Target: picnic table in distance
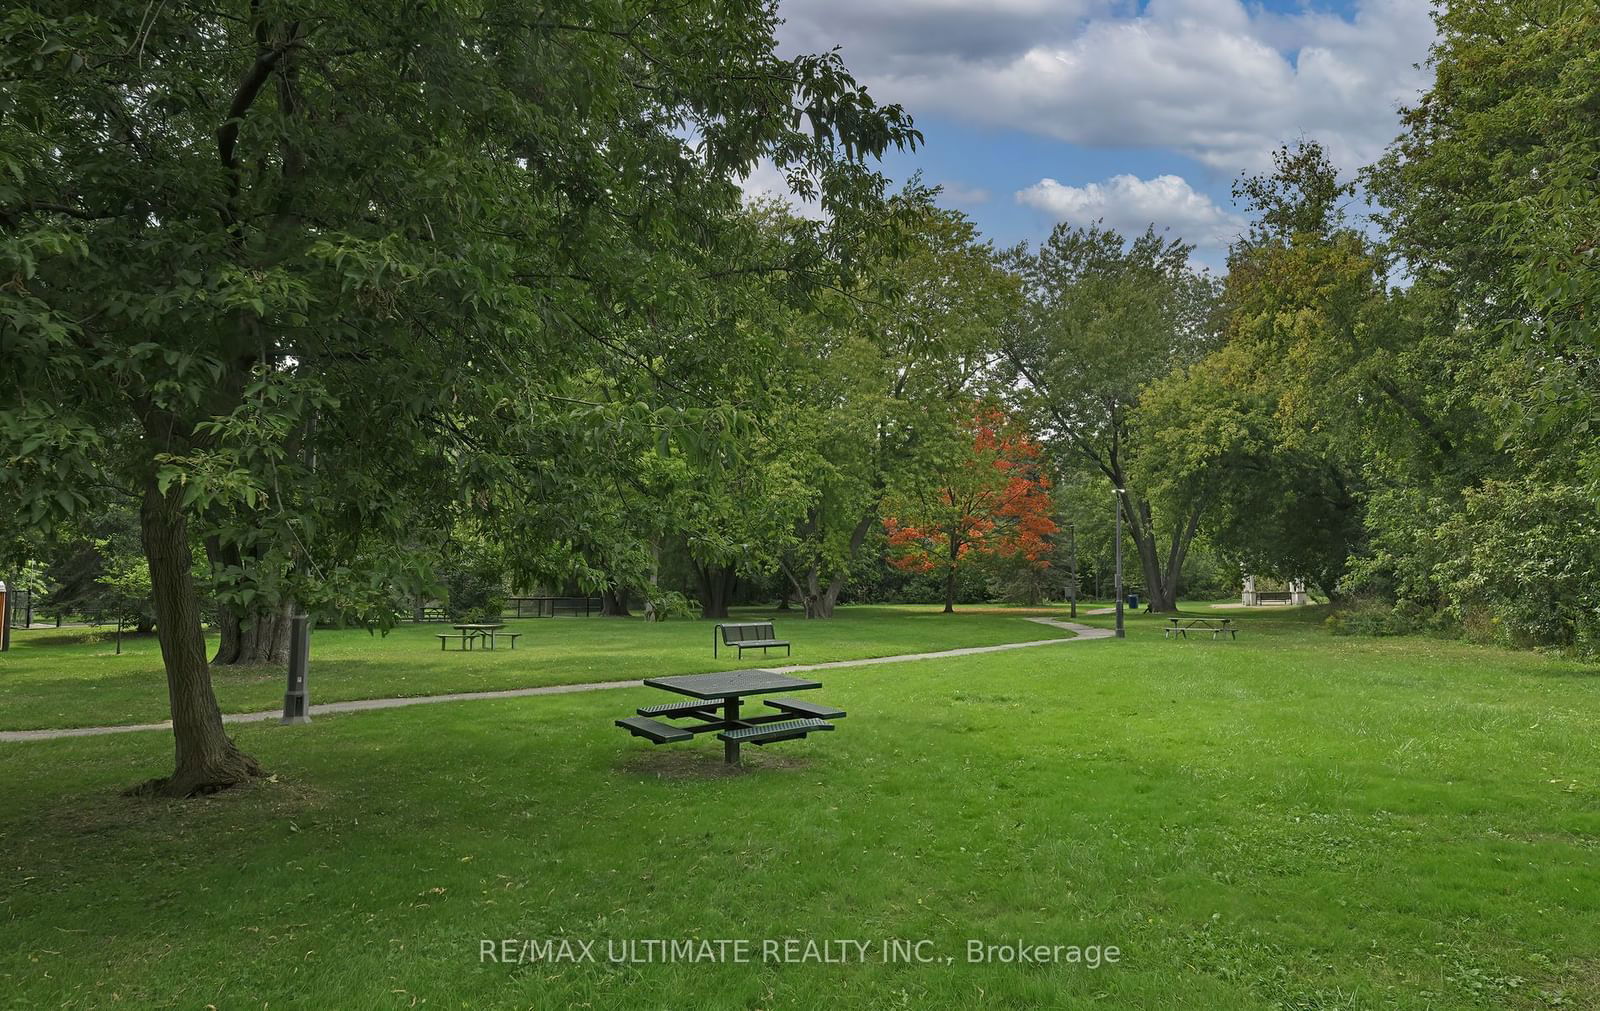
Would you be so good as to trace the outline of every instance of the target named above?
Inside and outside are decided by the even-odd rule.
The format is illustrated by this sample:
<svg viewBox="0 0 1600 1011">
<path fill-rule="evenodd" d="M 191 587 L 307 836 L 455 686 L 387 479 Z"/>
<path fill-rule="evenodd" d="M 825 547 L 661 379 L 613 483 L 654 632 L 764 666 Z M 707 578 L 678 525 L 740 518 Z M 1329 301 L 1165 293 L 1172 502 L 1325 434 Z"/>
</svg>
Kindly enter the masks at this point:
<svg viewBox="0 0 1600 1011">
<path fill-rule="evenodd" d="M 457 630 L 455 634 L 435 633 L 441 641 L 441 651 L 445 650 L 449 642 L 453 640 L 460 642 L 458 648 L 463 651 L 471 650 L 475 643 L 482 643 L 483 648 L 491 650 L 496 649 L 497 637 L 503 635 L 510 639 L 510 648 L 514 650 L 516 640 L 522 633 L 504 633 L 505 623 L 458 623 L 451 626 Z"/>
<path fill-rule="evenodd" d="M 725 762 L 738 765 L 742 743 L 761 745 L 806 737 L 809 733 L 836 729 L 829 720 L 843 718 L 846 712 L 827 705 L 789 698 L 764 700 L 777 712 L 741 715 L 741 701 L 748 696 L 817 689 L 822 683 L 762 669 L 752 669 L 697 675 L 687 675 L 645 679 L 643 684 L 690 697 L 696 701 L 671 703 L 637 708 L 637 716 L 615 720 L 616 725 L 657 744 L 691 740 L 698 734 L 715 732 L 724 743 Z M 684 727 L 662 722 L 660 718 L 698 720 Z"/>
<path fill-rule="evenodd" d="M 1187 638 L 1189 632 L 1210 632 L 1213 640 L 1221 638 L 1223 634 L 1236 639 L 1237 629 L 1230 618 L 1192 617 L 1168 617 L 1169 625 L 1163 630 L 1167 638 L 1178 637 Z"/>
</svg>

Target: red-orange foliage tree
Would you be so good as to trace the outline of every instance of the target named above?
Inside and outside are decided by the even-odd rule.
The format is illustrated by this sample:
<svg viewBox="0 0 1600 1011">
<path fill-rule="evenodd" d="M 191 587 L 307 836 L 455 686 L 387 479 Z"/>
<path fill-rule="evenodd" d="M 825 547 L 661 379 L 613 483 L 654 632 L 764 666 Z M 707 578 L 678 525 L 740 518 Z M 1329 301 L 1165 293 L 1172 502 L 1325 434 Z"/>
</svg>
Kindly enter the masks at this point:
<svg viewBox="0 0 1600 1011">
<path fill-rule="evenodd" d="M 925 572 L 944 569 L 946 614 L 954 610 L 958 573 L 963 561 L 976 557 L 1014 558 L 1045 569 L 1049 566 L 1050 539 L 1057 529 L 1051 515 L 1050 484 L 1039 445 L 1010 417 L 997 408 L 983 407 L 961 424 L 955 445 L 960 448 L 927 468 L 924 481 L 893 494 L 885 518 L 890 563 L 903 570 Z"/>
</svg>

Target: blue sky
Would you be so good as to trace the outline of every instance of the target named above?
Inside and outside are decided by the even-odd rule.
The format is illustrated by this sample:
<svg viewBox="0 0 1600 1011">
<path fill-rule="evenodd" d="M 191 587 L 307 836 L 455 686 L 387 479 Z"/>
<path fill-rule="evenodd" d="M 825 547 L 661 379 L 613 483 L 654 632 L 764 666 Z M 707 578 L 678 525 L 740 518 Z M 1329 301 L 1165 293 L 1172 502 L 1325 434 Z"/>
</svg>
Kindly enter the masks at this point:
<svg viewBox="0 0 1600 1011">
<path fill-rule="evenodd" d="M 1434 36 L 1427 0 L 1270 0 L 1258 4 L 1233 0 L 781 0 L 783 51 L 819 51 L 839 45 L 846 63 L 880 101 L 906 105 L 927 138 L 923 149 L 887 158 L 884 168 L 898 182 L 920 169 L 928 182 L 947 186 L 944 203 L 969 213 L 986 235 L 1003 244 L 1040 241 L 1058 219 L 1081 225 L 1098 219 L 1127 232 L 1152 223 L 1197 244 L 1196 261 L 1215 267 L 1241 222 L 1228 191 L 1238 173 L 1266 168 L 1274 147 L 1306 135 L 1322 142 L 1345 171 L 1374 159 L 1397 131 L 1396 106 L 1413 99 L 1428 80 L 1421 63 Z M 745 185 L 752 192 L 774 189 L 776 174 L 758 171 Z"/>
</svg>

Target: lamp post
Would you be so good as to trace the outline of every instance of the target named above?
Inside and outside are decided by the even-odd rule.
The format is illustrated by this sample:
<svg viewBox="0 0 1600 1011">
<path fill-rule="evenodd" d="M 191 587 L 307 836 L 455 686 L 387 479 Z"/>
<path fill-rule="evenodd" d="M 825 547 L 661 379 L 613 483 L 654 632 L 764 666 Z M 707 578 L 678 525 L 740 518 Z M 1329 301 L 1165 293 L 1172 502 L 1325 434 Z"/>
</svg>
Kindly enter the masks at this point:
<svg viewBox="0 0 1600 1011">
<path fill-rule="evenodd" d="M 1122 512 L 1125 489 L 1118 486 L 1115 490 L 1116 509 L 1115 514 L 1115 528 L 1114 547 L 1115 569 L 1115 636 L 1119 638 L 1125 638 L 1124 615 L 1123 564 L 1122 527 Z"/>
<path fill-rule="evenodd" d="M 1078 589 L 1078 575 L 1075 533 L 1075 524 L 1069 521 L 1069 534 L 1071 574 L 1070 597 L 1070 617 L 1077 618 L 1076 600 Z"/>
</svg>

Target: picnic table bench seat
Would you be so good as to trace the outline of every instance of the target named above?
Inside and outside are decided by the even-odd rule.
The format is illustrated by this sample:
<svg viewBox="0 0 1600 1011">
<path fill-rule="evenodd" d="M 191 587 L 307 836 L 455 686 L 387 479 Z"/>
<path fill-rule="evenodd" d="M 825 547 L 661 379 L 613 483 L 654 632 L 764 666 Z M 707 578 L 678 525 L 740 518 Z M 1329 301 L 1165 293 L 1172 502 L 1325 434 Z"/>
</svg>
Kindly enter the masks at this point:
<svg viewBox="0 0 1600 1011">
<path fill-rule="evenodd" d="M 767 649 L 782 646 L 786 651 L 786 655 L 792 655 L 791 642 L 776 638 L 774 623 L 770 622 L 756 622 L 758 623 L 719 624 L 714 627 L 713 647 L 714 657 L 718 655 L 719 639 L 721 646 L 737 648 L 740 659 L 744 649 L 762 648 L 764 653 Z"/>
<path fill-rule="evenodd" d="M 748 743 L 760 745 L 778 741 L 802 738 L 811 732 L 835 730 L 834 725 L 819 719 L 797 719 L 722 731 L 717 736 L 724 741 L 731 743 Z"/>
<path fill-rule="evenodd" d="M 644 737 L 657 744 L 693 739 L 693 735 L 690 731 L 646 717 L 640 716 L 615 720 L 615 725 L 628 730 L 634 736 Z"/>
<path fill-rule="evenodd" d="M 441 640 L 441 651 L 445 650 L 449 640 L 459 640 L 460 644 L 460 649 L 465 650 L 470 648 L 470 641 L 475 636 L 470 636 L 466 633 L 436 633 L 437 637 Z"/>
<path fill-rule="evenodd" d="M 766 705 L 797 716 L 823 720 L 843 718 L 848 714 L 843 710 L 823 704 L 797 699 L 785 698 L 764 700 Z"/>
<path fill-rule="evenodd" d="M 636 712 L 641 716 L 649 717 L 712 714 L 719 704 L 714 701 L 675 702 L 637 708 Z"/>
</svg>

